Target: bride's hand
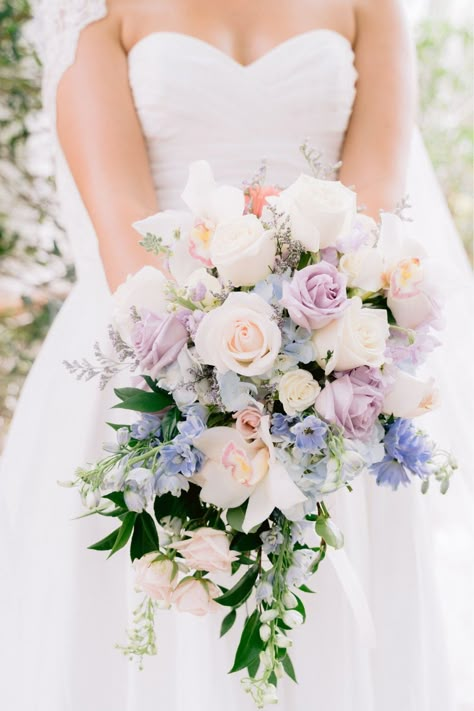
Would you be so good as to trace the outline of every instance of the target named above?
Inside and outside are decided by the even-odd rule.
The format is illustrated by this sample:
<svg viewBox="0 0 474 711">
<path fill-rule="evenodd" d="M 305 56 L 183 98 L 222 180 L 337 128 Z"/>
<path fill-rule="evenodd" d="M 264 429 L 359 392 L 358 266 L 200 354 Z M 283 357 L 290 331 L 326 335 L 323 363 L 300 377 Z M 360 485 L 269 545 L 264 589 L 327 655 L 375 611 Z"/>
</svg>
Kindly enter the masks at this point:
<svg viewBox="0 0 474 711">
<path fill-rule="evenodd" d="M 111 12 L 104 20 L 90 24 L 81 34 L 75 61 L 61 79 L 57 97 L 57 128 L 60 141 L 71 171 L 98 236 L 100 251 L 110 289 L 114 290 L 127 276 L 146 264 L 163 267 L 159 259 L 147 253 L 138 243 L 140 238 L 130 224 L 158 211 L 158 207 L 144 140 L 133 102 L 128 79 L 127 55 L 120 42 L 120 20 Z"/>
<path fill-rule="evenodd" d="M 413 49 L 399 0 L 355 0 L 356 22 L 355 63 L 358 72 L 357 95 L 343 148 L 340 178 L 343 183 L 356 189 L 359 203 L 365 206 L 364 212 L 378 219 L 380 209 L 392 210 L 405 195 L 405 176 L 414 120 L 415 91 L 414 86 Z"/>
</svg>

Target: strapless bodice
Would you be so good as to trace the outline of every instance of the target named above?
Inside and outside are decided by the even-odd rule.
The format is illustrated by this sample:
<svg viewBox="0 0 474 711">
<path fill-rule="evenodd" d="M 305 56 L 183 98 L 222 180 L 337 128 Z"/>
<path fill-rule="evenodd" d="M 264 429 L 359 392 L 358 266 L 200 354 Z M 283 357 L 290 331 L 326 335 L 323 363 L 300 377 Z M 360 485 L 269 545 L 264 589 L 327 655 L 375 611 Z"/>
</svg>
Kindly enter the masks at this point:
<svg viewBox="0 0 474 711">
<path fill-rule="evenodd" d="M 346 38 L 330 30 L 315 30 L 294 37 L 279 45 L 249 65 L 243 66 L 217 48 L 189 35 L 164 32 L 150 34 L 138 42 L 129 53 L 129 77 L 135 103 L 147 142 L 150 161 L 161 207 L 179 207 L 179 196 L 186 179 L 187 167 L 191 161 L 202 158 L 210 162 L 219 181 L 238 183 L 253 176 L 264 158 L 268 163 L 268 179 L 283 185 L 294 179 L 305 166 L 299 148 L 306 138 L 313 147 L 323 151 L 327 162 L 337 162 L 353 104 L 356 74 L 353 64 L 353 52 Z"/>
<path fill-rule="evenodd" d="M 180 195 L 185 185 L 189 163 L 204 158 L 210 163 L 218 181 L 237 185 L 252 178 L 265 159 L 267 166 L 267 181 L 282 186 L 294 180 L 307 166 L 299 148 L 307 138 L 312 147 L 323 152 L 325 163 L 337 163 L 351 113 L 355 92 L 356 73 L 352 48 L 345 37 L 331 30 L 315 30 L 294 37 L 279 45 L 248 66 L 243 66 L 217 48 L 189 35 L 169 32 L 155 32 L 141 39 L 129 52 L 129 82 L 147 146 L 160 209 L 181 207 Z M 63 157 L 60 154 L 57 168 L 58 187 L 63 221 L 70 237 L 79 275 L 89 279 L 102 270 L 95 237 L 91 224 Z"/>
</svg>

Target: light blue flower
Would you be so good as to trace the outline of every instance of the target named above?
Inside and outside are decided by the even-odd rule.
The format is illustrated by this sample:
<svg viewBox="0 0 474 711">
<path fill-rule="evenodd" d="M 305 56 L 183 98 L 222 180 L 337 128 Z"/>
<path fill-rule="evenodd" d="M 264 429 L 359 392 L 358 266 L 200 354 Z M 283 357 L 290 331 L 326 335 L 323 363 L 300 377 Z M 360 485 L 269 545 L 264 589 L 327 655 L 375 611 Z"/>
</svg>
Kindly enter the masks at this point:
<svg viewBox="0 0 474 711">
<path fill-rule="evenodd" d="M 228 412 L 236 412 L 247 407 L 253 402 L 253 398 L 257 393 L 257 388 L 254 384 L 241 380 L 237 374 L 232 371 L 227 371 L 225 374 L 217 373 L 217 380 L 219 387 L 221 400 L 225 408 Z"/>
<path fill-rule="evenodd" d="M 309 415 L 299 422 L 293 425 L 290 429 L 291 433 L 295 436 L 295 443 L 296 447 L 304 451 L 313 453 L 319 451 L 325 446 L 327 430 L 327 425 L 314 415 Z"/>
<path fill-rule="evenodd" d="M 372 465 L 371 470 L 376 476 L 377 484 L 391 486 L 395 491 L 401 483 L 405 485 L 410 482 L 409 473 L 416 475 L 422 479 L 426 479 L 430 474 L 430 464 L 433 454 L 432 444 L 426 435 L 417 431 L 411 420 L 398 418 L 388 428 L 384 438 L 385 456 L 383 460 Z"/>
<path fill-rule="evenodd" d="M 278 527 L 274 526 L 271 530 L 261 533 L 260 536 L 263 544 L 262 546 L 263 552 L 267 554 L 271 553 L 275 553 L 280 547 L 283 542 L 284 538 L 282 533 Z"/>
<path fill-rule="evenodd" d="M 282 297 L 283 282 L 290 280 L 290 271 L 284 274 L 271 274 L 263 280 L 257 283 L 252 291 L 268 303 L 272 305 L 277 305 Z"/>
<path fill-rule="evenodd" d="M 271 426 L 271 434 L 276 438 L 281 439 L 285 439 L 291 442 L 295 442 L 295 436 L 290 429 L 295 422 L 295 418 L 286 415 L 282 413 L 275 413 L 272 415 Z"/>
<path fill-rule="evenodd" d="M 138 421 L 132 424 L 131 429 L 131 434 L 134 439 L 139 440 L 143 440 L 153 436 L 158 439 L 160 437 L 161 429 L 161 422 L 157 415 L 144 413 Z"/>
<path fill-rule="evenodd" d="M 159 473 L 163 472 L 170 475 L 175 475 L 180 474 L 189 477 L 196 473 L 200 468 L 204 459 L 204 455 L 198 450 L 190 445 L 185 438 L 178 435 L 174 440 L 162 448 L 160 454 Z"/>
<path fill-rule="evenodd" d="M 162 472 L 155 477 L 154 487 L 156 495 L 161 496 L 167 493 L 171 494 L 174 496 L 179 497 L 182 491 L 189 491 L 189 481 L 183 475 L 177 474 L 170 474 Z"/>
<path fill-rule="evenodd" d="M 289 318 L 285 318 L 283 321 L 282 333 L 283 339 L 283 353 L 287 355 L 295 357 L 300 363 L 308 363 L 314 361 L 315 356 L 311 338 L 312 335 L 310 331 L 300 326 L 298 326 Z"/>
</svg>

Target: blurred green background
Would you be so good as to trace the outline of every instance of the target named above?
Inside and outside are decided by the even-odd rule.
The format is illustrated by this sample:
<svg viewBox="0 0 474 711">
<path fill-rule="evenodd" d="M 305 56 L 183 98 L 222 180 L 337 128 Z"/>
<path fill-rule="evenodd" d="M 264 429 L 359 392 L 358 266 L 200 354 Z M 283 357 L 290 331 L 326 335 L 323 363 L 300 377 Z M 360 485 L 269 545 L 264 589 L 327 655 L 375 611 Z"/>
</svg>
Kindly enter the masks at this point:
<svg viewBox="0 0 474 711">
<path fill-rule="evenodd" d="M 41 142 L 45 137 L 40 109 L 40 64 L 27 38 L 30 9 L 27 0 L 2 0 L 0 6 L 0 450 L 24 379 L 74 277 L 65 238 L 55 218 L 54 189 L 47 160 L 35 165 L 34 154 L 48 154 Z M 420 98 L 419 124 L 450 208 L 469 256 L 472 261 L 473 195 L 473 31 L 454 21 L 447 21 L 441 14 L 433 13 L 415 24 L 414 31 L 418 50 Z"/>
</svg>

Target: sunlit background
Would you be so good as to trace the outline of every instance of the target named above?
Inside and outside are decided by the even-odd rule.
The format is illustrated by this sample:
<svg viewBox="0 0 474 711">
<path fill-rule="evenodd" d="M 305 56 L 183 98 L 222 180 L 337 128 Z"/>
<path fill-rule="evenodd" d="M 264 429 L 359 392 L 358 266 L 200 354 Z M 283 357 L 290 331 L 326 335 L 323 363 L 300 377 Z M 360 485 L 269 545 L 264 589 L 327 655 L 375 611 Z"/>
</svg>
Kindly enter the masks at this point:
<svg viewBox="0 0 474 711">
<path fill-rule="evenodd" d="M 46 334 L 74 279 L 74 270 L 70 259 L 66 237 L 57 221 L 47 133 L 40 109 L 40 66 L 32 48 L 28 43 L 30 9 L 27 0 L 0 0 L 0 453 L 23 381 Z M 472 263 L 473 197 L 473 53 L 472 0 L 405 0 L 416 43 L 419 62 L 419 123 L 428 149 L 469 258 Z M 441 551 L 445 599 L 455 600 L 455 591 L 449 589 L 449 567 L 456 564 L 455 550 L 462 548 L 462 535 L 459 541 L 446 541 Z M 459 656 L 466 654 L 463 643 L 469 610 L 459 609 L 457 617 L 452 616 L 451 643 Z M 474 693 L 470 679 L 458 678 L 459 696 L 464 700 L 463 711 L 473 710 Z"/>
</svg>

